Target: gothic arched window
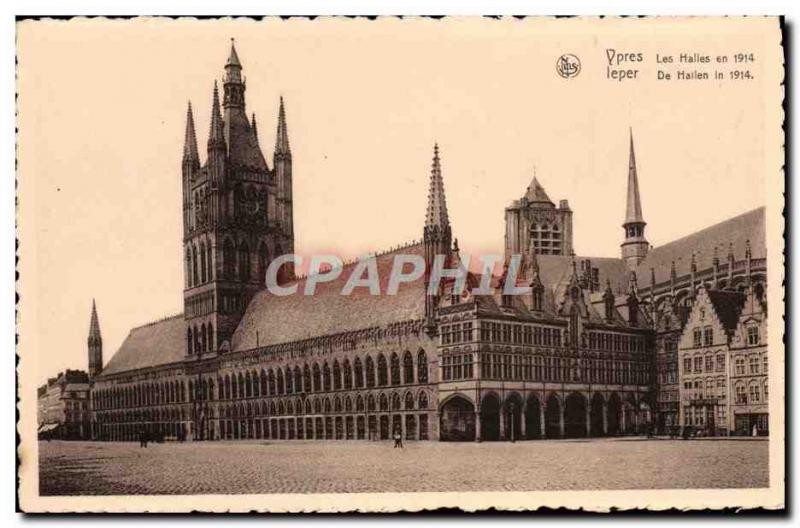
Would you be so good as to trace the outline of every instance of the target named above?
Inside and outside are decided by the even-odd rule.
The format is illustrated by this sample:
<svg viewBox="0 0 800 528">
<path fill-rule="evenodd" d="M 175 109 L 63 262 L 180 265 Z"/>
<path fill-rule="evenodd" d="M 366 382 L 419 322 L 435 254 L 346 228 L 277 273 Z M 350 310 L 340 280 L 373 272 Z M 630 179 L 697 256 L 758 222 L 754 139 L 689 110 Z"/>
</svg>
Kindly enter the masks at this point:
<svg viewBox="0 0 800 528">
<path fill-rule="evenodd" d="M 204 283 L 208 281 L 207 276 L 207 261 L 206 257 L 207 255 L 205 243 L 204 241 L 200 243 L 200 282 Z"/>
<path fill-rule="evenodd" d="M 246 242 L 242 242 L 239 248 L 239 275 L 241 280 L 249 280 L 251 274 L 250 259 L 250 255 L 248 246 Z"/>
<path fill-rule="evenodd" d="M 375 387 L 375 370 L 374 363 L 370 355 L 368 355 L 365 360 L 366 380 L 366 387 Z"/>
<path fill-rule="evenodd" d="M 364 383 L 363 378 L 363 371 L 361 362 L 360 358 L 356 357 L 354 361 L 354 386 L 357 388 L 362 388 Z"/>
<path fill-rule="evenodd" d="M 346 391 L 352 389 L 353 383 L 351 366 L 349 360 L 345 359 L 343 365 L 343 386 Z"/>
<path fill-rule="evenodd" d="M 403 359 L 404 383 L 409 384 L 414 384 L 414 368 L 412 355 L 409 351 L 405 351 Z"/>
<path fill-rule="evenodd" d="M 193 336 L 192 329 L 188 327 L 187 332 L 187 352 L 189 355 L 193 354 Z"/>
<path fill-rule="evenodd" d="M 333 390 L 341 390 L 341 371 L 338 360 L 334 360 L 333 367 Z"/>
<path fill-rule="evenodd" d="M 323 366 L 323 391 L 331 391 L 331 372 L 329 366 L 326 361 Z"/>
<path fill-rule="evenodd" d="M 266 272 L 268 265 L 268 252 L 266 244 L 262 241 L 259 248 L 258 253 L 258 269 L 259 281 L 261 284 L 265 284 L 266 278 Z"/>
<path fill-rule="evenodd" d="M 428 383 L 428 373 L 427 356 L 424 350 L 420 350 L 418 353 L 417 364 L 417 378 L 419 383 Z"/>
<path fill-rule="evenodd" d="M 401 370 L 400 365 L 400 361 L 399 357 L 396 352 L 393 352 L 390 361 L 391 385 L 398 385 L 402 382 L 400 380 Z"/>
<path fill-rule="evenodd" d="M 226 239 L 223 244 L 223 273 L 226 279 L 234 279 L 236 267 L 236 253 L 234 244 L 230 239 Z"/>
<path fill-rule="evenodd" d="M 378 372 L 378 385 L 383 386 L 388 385 L 388 369 L 386 360 L 383 354 L 378 354 L 378 367 L 377 365 Z"/>
</svg>

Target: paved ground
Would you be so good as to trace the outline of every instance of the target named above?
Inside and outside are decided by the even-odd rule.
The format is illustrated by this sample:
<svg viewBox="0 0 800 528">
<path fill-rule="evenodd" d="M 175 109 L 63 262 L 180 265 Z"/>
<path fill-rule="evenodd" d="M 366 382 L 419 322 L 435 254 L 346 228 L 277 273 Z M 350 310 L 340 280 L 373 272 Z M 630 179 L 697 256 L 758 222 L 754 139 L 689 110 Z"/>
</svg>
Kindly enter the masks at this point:
<svg viewBox="0 0 800 528">
<path fill-rule="evenodd" d="M 764 487 L 768 485 L 767 442 L 762 440 L 693 440 L 596 439 L 588 441 L 538 441 L 511 443 L 459 443 L 409 442 L 403 450 L 393 449 L 391 442 L 341 441 L 335 442 L 232 442 L 152 444 L 144 450 L 135 443 L 40 442 L 40 489 L 42 495 L 273 493 L 548 490 Z"/>
</svg>

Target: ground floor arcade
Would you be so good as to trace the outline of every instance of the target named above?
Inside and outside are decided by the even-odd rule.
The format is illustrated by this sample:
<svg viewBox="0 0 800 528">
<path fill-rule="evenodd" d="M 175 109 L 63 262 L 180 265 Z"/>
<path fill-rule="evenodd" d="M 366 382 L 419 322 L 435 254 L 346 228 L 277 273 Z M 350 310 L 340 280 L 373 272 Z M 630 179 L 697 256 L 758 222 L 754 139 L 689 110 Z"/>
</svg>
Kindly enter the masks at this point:
<svg viewBox="0 0 800 528">
<path fill-rule="evenodd" d="M 451 393 L 443 399 L 440 405 L 440 439 L 452 441 L 478 441 L 597 437 L 627 434 L 644 434 L 651 430 L 652 420 L 649 404 L 642 393 L 597 392 L 589 393 L 578 391 L 565 392 L 511 391 L 499 391 L 491 389 L 476 391 Z"/>
</svg>

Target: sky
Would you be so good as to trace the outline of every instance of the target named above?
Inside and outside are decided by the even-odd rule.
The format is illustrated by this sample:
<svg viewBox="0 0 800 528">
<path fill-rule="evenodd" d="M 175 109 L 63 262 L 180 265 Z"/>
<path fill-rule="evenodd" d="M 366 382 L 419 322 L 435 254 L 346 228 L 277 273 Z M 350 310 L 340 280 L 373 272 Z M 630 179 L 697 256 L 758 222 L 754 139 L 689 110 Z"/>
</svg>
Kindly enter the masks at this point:
<svg viewBox="0 0 800 528">
<path fill-rule="evenodd" d="M 182 312 L 181 159 L 187 101 L 192 102 L 202 160 L 205 156 L 213 81 L 221 78 L 233 36 L 247 82 L 247 112 L 256 112 L 261 145 L 271 166 L 279 96 L 284 96 L 293 157 L 295 244 L 297 253 L 332 252 L 349 258 L 421 238 L 434 141 L 439 143 L 449 216 L 463 253 L 503 252 L 503 208 L 524 194 L 534 172 L 554 202 L 567 198 L 574 213 L 574 244 L 579 255 L 618 257 L 625 209 L 629 128 L 633 133 L 647 238 L 656 246 L 765 204 L 765 73 L 759 60 L 750 66 L 756 77 L 751 82 L 655 82 L 655 55 L 699 51 L 712 54 L 752 49 L 760 59 L 767 42 L 747 25 L 732 24 L 717 32 L 688 23 L 671 30 L 657 23 L 627 24 L 623 20 L 588 26 L 581 21 L 401 20 L 309 20 L 269 21 L 79 20 L 18 24 L 18 213 L 22 306 L 18 322 L 21 334 L 28 337 L 40 382 L 66 368 L 86 368 L 86 342 L 92 298 L 96 299 L 107 362 L 132 327 Z M 635 82 L 607 80 L 606 49 L 643 52 L 647 61 Z M 579 76 L 566 80 L 556 74 L 556 58 L 567 51 L 582 59 Z"/>
</svg>

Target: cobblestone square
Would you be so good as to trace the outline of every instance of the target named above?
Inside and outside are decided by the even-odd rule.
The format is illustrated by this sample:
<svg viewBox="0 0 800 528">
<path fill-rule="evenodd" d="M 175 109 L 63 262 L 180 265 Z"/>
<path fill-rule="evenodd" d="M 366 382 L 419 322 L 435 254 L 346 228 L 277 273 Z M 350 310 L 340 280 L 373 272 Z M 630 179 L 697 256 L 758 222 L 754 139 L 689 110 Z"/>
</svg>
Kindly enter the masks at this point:
<svg viewBox="0 0 800 528">
<path fill-rule="evenodd" d="M 768 486 L 768 442 L 761 440 L 667 440 L 629 438 L 623 439 L 467 443 L 410 442 L 402 449 L 394 449 L 391 442 L 346 441 L 336 442 L 223 442 L 150 444 L 146 449 L 135 443 L 66 442 L 40 442 L 40 494 L 47 495 L 206 494 L 319 493 L 576 490 L 609 489 L 755 488 Z"/>
</svg>

